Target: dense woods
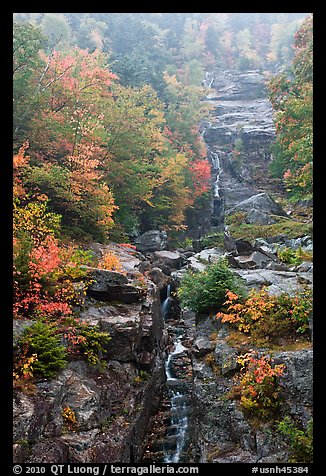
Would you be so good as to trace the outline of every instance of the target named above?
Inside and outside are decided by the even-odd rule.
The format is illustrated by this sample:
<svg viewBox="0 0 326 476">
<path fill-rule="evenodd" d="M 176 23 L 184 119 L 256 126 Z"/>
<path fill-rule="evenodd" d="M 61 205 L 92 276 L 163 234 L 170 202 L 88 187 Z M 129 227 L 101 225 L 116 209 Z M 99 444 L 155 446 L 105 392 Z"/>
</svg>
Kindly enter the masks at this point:
<svg viewBox="0 0 326 476">
<path fill-rule="evenodd" d="M 41 195 L 47 198 L 49 211 L 61 215 L 63 231 L 74 237 L 91 236 L 103 240 L 109 237 L 124 241 L 128 236 L 153 227 L 174 230 L 185 228 L 186 210 L 196 206 L 196 200 L 207 195 L 209 188 L 210 171 L 205 156 L 205 148 L 198 132 L 200 121 L 208 117 L 209 106 L 202 101 L 205 91 L 202 85 L 204 72 L 214 64 L 221 68 L 251 68 L 276 67 L 279 62 L 289 62 L 293 55 L 291 43 L 294 31 L 303 18 L 298 14 L 273 14 L 59 14 L 15 14 L 14 35 L 14 138 L 16 202 L 23 206 Z M 305 177 L 292 170 L 305 166 L 304 173 L 309 174 L 311 158 L 293 159 L 298 153 L 291 142 L 291 150 L 285 159 L 287 145 L 279 145 L 291 124 L 294 131 L 297 122 L 305 114 L 302 136 L 311 125 L 311 71 L 300 71 L 300 56 L 311 49 L 311 28 L 306 22 L 296 37 L 294 65 L 295 80 L 291 82 L 292 93 L 286 101 L 284 87 L 289 89 L 290 79 L 274 80 L 271 96 L 275 109 L 287 109 L 278 120 L 279 133 L 277 147 L 282 149 L 277 170 L 300 191 Z M 301 147 L 311 147 L 311 133 L 305 142 Z M 28 194 L 22 192 L 25 184 Z"/>
<path fill-rule="evenodd" d="M 283 177 L 290 199 L 295 200 L 305 198 L 310 199 L 312 196 L 313 124 L 313 32 L 312 17 L 308 17 L 295 35 L 294 48 L 295 53 L 290 70 L 274 77 L 270 84 L 270 98 L 273 108 L 277 111 L 276 122 L 277 137 L 274 146 L 275 159 L 272 164 L 272 171 L 274 175 Z"/>
</svg>

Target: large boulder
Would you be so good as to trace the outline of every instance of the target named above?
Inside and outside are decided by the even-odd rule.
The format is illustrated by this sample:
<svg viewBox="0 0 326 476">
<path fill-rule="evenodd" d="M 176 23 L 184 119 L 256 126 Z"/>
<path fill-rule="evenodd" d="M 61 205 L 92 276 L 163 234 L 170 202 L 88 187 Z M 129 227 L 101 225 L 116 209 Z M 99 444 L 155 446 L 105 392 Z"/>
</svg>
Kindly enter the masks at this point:
<svg viewBox="0 0 326 476">
<path fill-rule="evenodd" d="M 312 288 L 313 276 L 311 272 L 305 272 L 299 273 L 288 271 L 276 271 L 268 269 L 234 269 L 234 272 L 242 277 L 245 284 L 248 289 L 256 289 L 260 290 L 264 287 L 270 294 L 278 295 L 282 293 L 288 293 L 292 295 L 308 287 Z"/>
<path fill-rule="evenodd" d="M 210 339 L 209 335 L 208 335 L 202 334 L 204 335 L 197 336 L 193 343 L 192 350 L 193 354 L 197 356 L 197 357 L 206 355 L 214 350 L 215 346 L 214 342 Z"/>
<path fill-rule="evenodd" d="M 281 206 L 275 202 L 275 200 L 267 193 L 263 192 L 252 196 L 249 198 L 237 204 L 230 209 L 227 213 L 232 214 L 236 212 L 241 211 L 252 213 L 252 210 L 258 210 L 258 211 L 268 215 L 274 215 L 287 217 L 288 216 Z"/>
<path fill-rule="evenodd" d="M 154 259 L 162 262 L 169 267 L 173 269 L 179 269 L 181 265 L 181 262 L 182 258 L 180 253 L 179 252 L 175 252 L 162 250 L 163 251 L 155 251 L 154 254 Z"/>
<path fill-rule="evenodd" d="M 161 288 L 167 285 L 168 281 L 169 278 L 165 275 L 159 267 L 153 267 L 148 270 L 147 273 L 148 278 L 152 281 L 160 288 Z"/>
<path fill-rule="evenodd" d="M 138 251 L 142 253 L 151 252 L 159 250 L 165 250 L 167 243 L 167 236 L 166 232 L 157 230 L 150 230 L 137 237 L 134 241 L 134 243 Z"/>
<path fill-rule="evenodd" d="M 277 222 L 271 216 L 259 210 L 253 209 L 251 210 L 250 210 L 245 219 L 245 222 L 248 224 L 267 225 L 274 224 Z"/>
<path fill-rule="evenodd" d="M 235 244 L 236 250 L 239 255 L 248 255 L 252 253 L 253 251 L 253 247 L 249 241 L 242 238 L 240 238 L 235 240 Z"/>
<path fill-rule="evenodd" d="M 298 351 L 288 351 L 275 354 L 273 358 L 275 363 L 281 363 L 285 364 L 285 372 L 281 379 L 282 392 L 282 396 L 285 400 L 289 412 L 294 419 L 301 421 L 305 427 L 312 417 L 313 395 L 313 349 L 305 349 Z"/>
<path fill-rule="evenodd" d="M 89 287 L 89 290 L 102 292 L 106 291 L 108 287 L 115 286 L 122 286 L 128 283 L 128 279 L 125 274 L 115 271 L 100 268 L 96 268 L 86 267 L 90 275 L 92 282 Z"/>
<path fill-rule="evenodd" d="M 253 251 L 250 255 L 230 256 L 228 257 L 229 263 L 233 266 L 244 269 L 266 268 L 267 264 L 273 261 L 270 257 L 263 253 L 259 251 Z"/>
<path fill-rule="evenodd" d="M 216 363 L 220 366 L 222 376 L 225 375 L 236 370 L 238 366 L 237 358 L 237 354 L 236 350 L 228 345 L 224 339 L 219 339 L 217 343 L 215 348 L 214 355 Z"/>
<path fill-rule="evenodd" d="M 146 292 L 142 286 L 136 286 L 130 282 L 125 274 L 100 268 L 88 268 L 92 280 L 87 290 L 88 295 L 98 300 L 105 301 L 115 301 L 125 303 L 132 303 L 140 301 L 144 299 Z"/>
</svg>

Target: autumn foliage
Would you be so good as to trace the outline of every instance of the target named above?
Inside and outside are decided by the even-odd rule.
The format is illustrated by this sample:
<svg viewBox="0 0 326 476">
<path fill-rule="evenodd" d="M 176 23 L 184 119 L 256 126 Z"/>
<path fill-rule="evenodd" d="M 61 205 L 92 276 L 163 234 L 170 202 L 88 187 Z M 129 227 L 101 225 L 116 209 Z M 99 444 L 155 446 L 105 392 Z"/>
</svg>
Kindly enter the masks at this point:
<svg viewBox="0 0 326 476">
<path fill-rule="evenodd" d="M 284 293 L 278 296 L 270 294 L 263 289 L 262 291 L 251 290 L 247 298 L 240 297 L 235 293 L 231 291 L 226 292 L 226 300 L 223 305 L 224 311 L 219 312 L 215 315 L 224 323 L 229 323 L 238 330 L 249 335 L 254 339 L 262 339 L 272 341 L 276 341 L 283 337 L 294 338 L 301 334 L 307 334 L 309 330 L 309 321 L 312 311 L 312 294 L 310 290 L 306 290 L 298 293 L 294 296 Z"/>
<path fill-rule="evenodd" d="M 276 141 L 274 147 L 275 160 L 272 164 L 271 169 L 274 174 L 283 178 L 289 196 L 294 199 L 312 198 L 313 148 L 313 27 L 312 16 L 308 16 L 296 34 L 294 45 L 295 54 L 289 74 L 284 73 L 274 77 L 269 84 L 269 94 L 271 102 L 276 113 Z"/>
<path fill-rule="evenodd" d="M 229 398 L 236 398 L 243 410 L 253 416 L 265 419 L 270 418 L 272 414 L 276 412 L 280 405 L 279 396 L 280 389 L 279 382 L 279 378 L 283 375 L 285 368 L 284 364 L 273 365 L 272 359 L 265 355 L 260 355 L 255 351 L 251 351 L 237 358 L 240 365 L 240 375 L 236 380 L 235 384 L 229 394 Z"/>
<path fill-rule="evenodd" d="M 43 35 L 34 27 L 15 23 L 14 34 L 18 45 L 14 53 L 14 82 L 15 100 L 14 123 L 14 145 L 15 195 L 22 197 L 28 189 L 29 197 L 45 194 L 48 198 L 49 210 L 62 216 L 62 228 L 68 236 L 87 239 L 93 237 L 101 241 L 120 234 L 121 238 L 142 228 L 181 229 L 185 227 L 186 210 L 193 205 L 195 199 L 209 190 L 210 168 L 205 158 L 205 148 L 197 129 L 197 123 L 208 111 L 209 107 L 200 100 L 204 89 L 193 85 L 187 85 L 173 76 L 165 75 L 168 105 L 164 105 L 150 85 L 134 88 L 122 86 L 117 74 L 113 73 L 108 63 L 108 56 L 97 48 L 93 51 L 75 47 L 47 52 L 41 48 Z M 31 42 L 38 38 L 28 58 L 24 57 L 23 46 Z"/>
</svg>

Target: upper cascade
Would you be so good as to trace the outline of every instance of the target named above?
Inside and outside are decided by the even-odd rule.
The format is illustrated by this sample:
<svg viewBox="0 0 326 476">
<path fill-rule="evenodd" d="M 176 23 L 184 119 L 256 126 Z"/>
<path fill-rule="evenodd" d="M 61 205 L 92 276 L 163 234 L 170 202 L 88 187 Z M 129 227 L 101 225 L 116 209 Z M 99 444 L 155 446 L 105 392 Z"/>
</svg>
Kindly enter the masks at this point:
<svg viewBox="0 0 326 476">
<path fill-rule="evenodd" d="M 207 71 L 202 84 L 211 90 L 206 98 L 214 107 L 211 122 L 204 122 L 202 126 L 202 136 L 207 146 L 207 159 L 211 162 L 212 172 L 212 183 L 213 197 L 211 209 L 211 226 L 223 228 L 224 215 L 230 208 L 260 192 L 259 184 L 255 183 L 255 177 L 258 170 L 261 176 L 265 176 L 271 159 L 270 145 L 275 137 L 275 131 L 272 107 L 268 99 L 266 87 L 267 73 L 262 73 L 258 70 L 234 71 Z"/>
</svg>

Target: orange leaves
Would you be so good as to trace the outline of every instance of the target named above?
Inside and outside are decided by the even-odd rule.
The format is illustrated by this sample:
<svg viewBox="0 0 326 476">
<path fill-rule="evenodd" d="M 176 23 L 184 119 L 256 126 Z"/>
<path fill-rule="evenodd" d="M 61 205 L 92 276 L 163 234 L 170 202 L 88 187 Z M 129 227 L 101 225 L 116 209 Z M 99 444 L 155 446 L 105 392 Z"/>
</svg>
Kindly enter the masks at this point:
<svg viewBox="0 0 326 476">
<path fill-rule="evenodd" d="M 58 231 L 59 227 L 58 215 L 47 212 L 47 202 L 31 202 L 23 208 L 17 200 L 15 204 L 14 227 L 14 289 L 15 293 L 14 300 L 14 317 L 52 316 L 57 317 L 72 315 L 72 306 L 81 302 L 81 291 L 74 288 L 73 278 L 85 278 L 85 271 L 81 270 L 80 265 L 91 258 L 74 246 L 63 247 L 54 236 L 54 232 Z M 88 284 L 83 279 L 84 287 Z"/>
<path fill-rule="evenodd" d="M 26 192 L 22 184 L 22 181 L 20 176 L 21 172 L 21 169 L 27 165 L 31 157 L 25 155 L 26 151 L 29 147 L 29 142 L 27 139 L 20 148 L 17 154 L 13 155 L 13 172 L 14 184 L 13 191 L 14 197 L 24 197 Z"/>
<path fill-rule="evenodd" d="M 229 290 L 227 290 L 226 295 L 228 297 L 228 301 L 226 301 L 226 303 L 230 303 L 235 300 L 239 299 L 239 296 L 235 293 Z"/>
<path fill-rule="evenodd" d="M 273 365 L 272 359 L 265 355 L 259 355 L 257 351 L 252 351 L 239 356 L 237 360 L 241 368 L 241 373 L 237 380 L 238 384 L 235 385 L 230 394 L 230 398 L 239 398 L 241 406 L 244 410 L 254 415 L 264 418 L 270 417 L 270 415 L 279 405 L 278 397 L 279 393 L 279 381 L 276 379 L 284 374 L 285 366 L 284 364 Z"/>
<path fill-rule="evenodd" d="M 298 334 L 302 334 L 305 339 L 309 332 L 309 320 L 313 310 L 312 295 L 311 290 L 305 290 L 293 296 L 286 293 L 278 295 L 270 295 L 264 289 L 260 291 L 252 290 L 246 299 L 240 299 L 233 293 L 227 292 L 228 299 L 223 304 L 225 310 L 216 314 L 216 318 L 221 319 L 221 322 L 227 322 L 233 325 L 240 331 L 245 333 L 249 333 L 253 342 L 261 343 L 263 340 L 267 345 L 274 341 L 277 345 L 282 339 L 297 340 Z"/>
<path fill-rule="evenodd" d="M 41 79 L 40 88 L 42 92 L 53 85 L 62 85 L 64 89 L 66 98 L 73 99 L 72 94 L 74 95 L 74 99 L 83 95 L 86 90 L 90 90 L 94 86 L 104 90 L 118 77 L 109 71 L 106 64 L 106 56 L 97 49 L 92 53 L 75 47 L 71 52 L 67 53 L 55 51 L 48 57 L 42 58 L 47 62 L 47 66 Z M 52 87 L 52 93 L 56 91 Z"/>
<path fill-rule="evenodd" d="M 227 308 L 227 313 L 223 312 L 219 312 L 216 316 L 217 318 L 221 318 L 221 322 L 238 323 L 238 329 L 246 333 L 250 332 L 252 326 L 254 322 L 265 317 L 269 313 L 270 313 L 274 306 L 274 298 L 269 296 L 267 292 L 263 290 L 258 292 L 253 290 L 249 293 L 249 297 L 244 302 L 239 300 L 240 298 L 234 293 L 228 290 L 226 294 L 228 298 L 224 303 Z"/>
<path fill-rule="evenodd" d="M 272 360 L 270 357 L 263 355 L 259 357 L 257 351 L 251 351 L 243 355 L 238 358 L 238 362 L 241 366 L 242 370 L 245 370 L 247 374 L 249 373 L 253 382 L 259 384 L 266 383 L 275 377 L 282 376 L 284 372 L 285 368 L 285 364 L 279 364 L 272 366 Z M 245 376 L 248 378 L 248 375 Z"/>
<path fill-rule="evenodd" d="M 58 241 L 53 236 L 49 235 L 45 239 L 43 243 L 33 249 L 30 255 L 30 262 L 29 267 L 31 276 L 36 279 L 39 279 L 46 275 L 48 275 L 56 270 L 61 263 L 61 258 L 60 260 L 59 253 L 60 249 L 58 245 Z"/>
<path fill-rule="evenodd" d="M 29 142 L 27 139 L 20 148 L 17 154 L 13 156 L 13 165 L 14 169 L 17 169 L 24 166 L 29 162 L 30 158 L 29 156 L 25 156 L 26 151 L 29 147 Z"/>
</svg>

